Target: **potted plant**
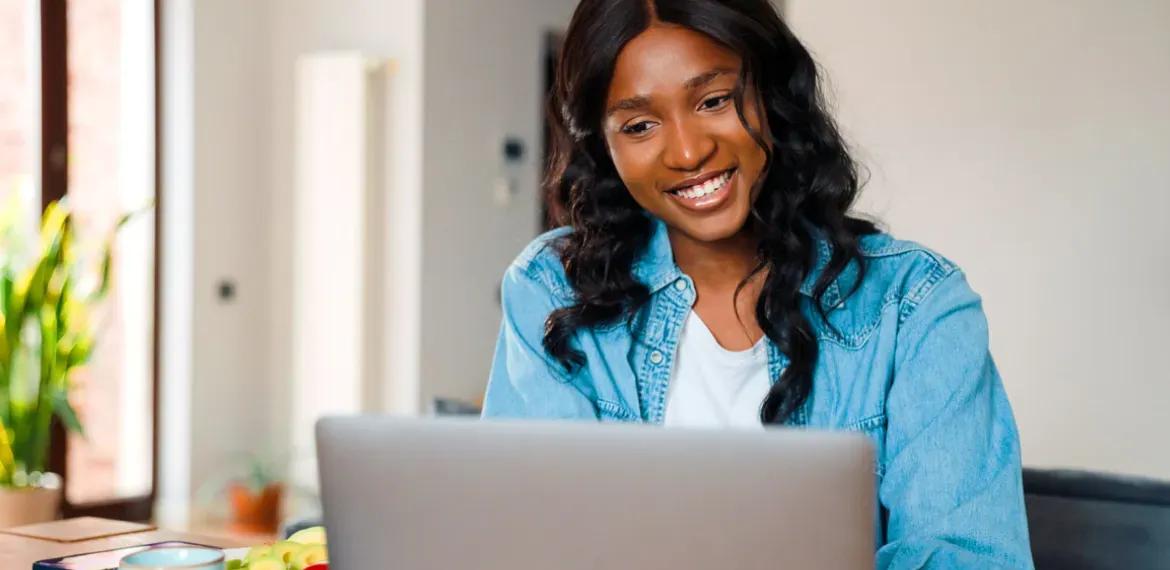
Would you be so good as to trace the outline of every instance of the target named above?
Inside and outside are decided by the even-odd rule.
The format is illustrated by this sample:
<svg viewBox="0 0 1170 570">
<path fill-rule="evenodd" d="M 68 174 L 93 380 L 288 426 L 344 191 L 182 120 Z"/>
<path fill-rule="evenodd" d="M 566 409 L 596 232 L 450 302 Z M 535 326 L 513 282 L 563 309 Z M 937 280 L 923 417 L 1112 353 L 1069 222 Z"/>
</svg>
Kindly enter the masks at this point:
<svg viewBox="0 0 1170 570">
<path fill-rule="evenodd" d="M 88 309 L 107 294 L 110 285 L 112 236 L 101 253 L 96 275 L 83 275 L 83 266 L 70 213 L 62 204 L 52 203 L 43 212 L 38 243 L 32 253 L 22 256 L 17 220 L 24 210 L 16 199 L 4 210 L 0 248 L 0 528 L 50 520 L 57 516 L 62 491 L 59 477 L 46 473 L 52 420 L 56 417 L 70 432 L 84 434 L 82 425 L 69 400 L 71 373 L 90 359 L 95 339 L 87 315 Z M 132 216 L 126 215 L 119 220 L 114 232 Z"/>
<path fill-rule="evenodd" d="M 289 475 L 291 452 L 269 453 L 248 451 L 240 452 L 222 463 L 222 467 L 198 487 L 195 497 L 194 520 L 198 527 L 211 529 L 215 531 L 226 530 L 237 535 L 253 535 L 257 537 L 274 537 L 280 530 L 286 508 L 298 512 L 298 503 L 310 494 L 304 489 L 290 484 Z"/>
<path fill-rule="evenodd" d="M 277 470 L 258 458 L 252 457 L 249 462 L 247 475 L 243 478 L 231 480 L 226 487 L 231 508 L 231 531 L 253 534 L 275 534 L 279 528 L 282 502 L 284 494 L 284 486 Z"/>
</svg>

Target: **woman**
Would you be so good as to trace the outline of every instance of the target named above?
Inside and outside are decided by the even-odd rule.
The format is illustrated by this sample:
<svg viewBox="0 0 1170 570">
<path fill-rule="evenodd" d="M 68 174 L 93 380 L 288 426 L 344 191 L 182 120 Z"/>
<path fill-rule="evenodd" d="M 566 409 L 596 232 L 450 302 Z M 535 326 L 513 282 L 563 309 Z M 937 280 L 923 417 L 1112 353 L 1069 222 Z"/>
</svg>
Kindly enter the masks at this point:
<svg viewBox="0 0 1170 570">
<path fill-rule="evenodd" d="M 860 189 L 855 164 L 825 108 L 813 59 L 765 0 L 581 0 L 567 33 L 550 110 L 555 150 L 547 185 L 567 208 L 569 225 L 537 238 L 506 271 L 502 294 L 504 317 L 484 405 L 484 416 L 556 418 L 643 422 L 682 426 L 755 426 L 777 424 L 864 432 L 876 445 L 881 516 L 878 568 L 1030 568 L 1031 562 L 1022 495 L 1018 436 L 1008 401 L 988 349 L 987 326 L 979 298 L 952 262 L 916 244 L 893 239 L 848 213 Z"/>
</svg>

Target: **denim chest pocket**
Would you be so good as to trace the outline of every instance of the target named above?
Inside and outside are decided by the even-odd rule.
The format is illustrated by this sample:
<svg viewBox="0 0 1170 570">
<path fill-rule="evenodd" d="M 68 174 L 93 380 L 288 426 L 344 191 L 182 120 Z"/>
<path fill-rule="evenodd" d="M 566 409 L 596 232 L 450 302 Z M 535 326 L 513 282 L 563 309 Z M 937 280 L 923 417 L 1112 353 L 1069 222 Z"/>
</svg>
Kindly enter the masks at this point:
<svg viewBox="0 0 1170 570">
<path fill-rule="evenodd" d="M 848 349 L 854 350 L 863 348 L 882 324 L 883 320 L 896 313 L 897 298 L 887 297 L 882 299 L 876 299 L 867 304 L 851 298 L 839 305 L 830 309 L 826 314 L 827 322 L 818 317 L 811 319 L 819 341 L 826 341 Z"/>
<path fill-rule="evenodd" d="M 884 476 L 884 448 L 887 425 L 887 417 L 883 412 L 847 424 L 840 429 L 844 431 L 856 432 L 864 435 L 869 438 L 874 447 L 874 471 L 879 479 Z"/>
<path fill-rule="evenodd" d="M 598 399 L 596 403 L 598 413 L 598 417 L 601 422 L 634 422 L 640 419 L 625 407 L 619 404 L 605 400 Z"/>
</svg>

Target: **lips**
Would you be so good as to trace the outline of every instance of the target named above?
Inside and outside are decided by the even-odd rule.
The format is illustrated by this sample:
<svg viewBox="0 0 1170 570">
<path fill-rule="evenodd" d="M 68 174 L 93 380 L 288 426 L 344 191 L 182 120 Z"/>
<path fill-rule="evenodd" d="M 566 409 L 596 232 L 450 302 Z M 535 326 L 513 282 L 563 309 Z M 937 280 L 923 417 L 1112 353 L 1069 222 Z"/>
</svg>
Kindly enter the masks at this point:
<svg viewBox="0 0 1170 570">
<path fill-rule="evenodd" d="M 676 186 L 668 190 L 667 194 L 677 203 L 688 209 L 696 211 L 707 211 L 718 208 L 725 202 L 730 193 L 736 169 L 732 169 L 712 173 L 692 179 L 681 185 Z"/>
</svg>

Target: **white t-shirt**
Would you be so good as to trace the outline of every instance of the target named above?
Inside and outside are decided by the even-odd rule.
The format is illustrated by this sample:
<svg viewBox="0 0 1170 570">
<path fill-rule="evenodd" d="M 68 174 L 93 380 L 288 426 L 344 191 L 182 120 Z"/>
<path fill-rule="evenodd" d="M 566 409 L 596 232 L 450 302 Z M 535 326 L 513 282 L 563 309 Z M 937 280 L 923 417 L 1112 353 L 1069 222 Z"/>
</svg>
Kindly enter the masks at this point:
<svg viewBox="0 0 1170 570">
<path fill-rule="evenodd" d="M 671 427 L 733 427 L 762 428 L 759 416 L 760 406 L 771 385 L 768 377 L 766 345 L 764 337 L 750 349 L 742 351 L 731 351 L 720 346 L 711 332 L 695 312 L 691 310 L 684 324 L 669 386 L 664 425 Z"/>
</svg>

